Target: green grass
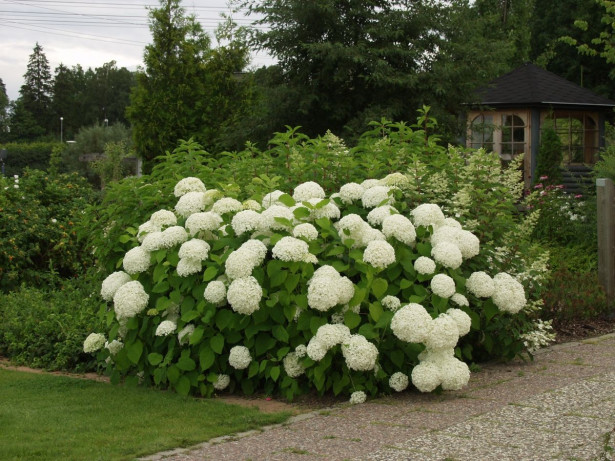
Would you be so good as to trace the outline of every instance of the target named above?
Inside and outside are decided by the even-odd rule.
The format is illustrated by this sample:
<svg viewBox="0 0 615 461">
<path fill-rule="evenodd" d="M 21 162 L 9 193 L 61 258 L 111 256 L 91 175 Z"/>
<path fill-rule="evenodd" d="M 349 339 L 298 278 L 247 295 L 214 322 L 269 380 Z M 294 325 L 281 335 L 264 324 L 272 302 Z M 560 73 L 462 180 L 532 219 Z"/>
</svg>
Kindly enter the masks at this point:
<svg viewBox="0 0 615 461">
<path fill-rule="evenodd" d="M 0 460 L 125 460 L 173 448 L 193 445 L 218 436 L 235 433 L 286 420 L 289 413 L 264 414 L 255 409 L 226 404 L 216 400 L 185 398 L 173 393 L 143 388 L 128 387 L 53 375 L 25 373 L 0 369 Z"/>
</svg>

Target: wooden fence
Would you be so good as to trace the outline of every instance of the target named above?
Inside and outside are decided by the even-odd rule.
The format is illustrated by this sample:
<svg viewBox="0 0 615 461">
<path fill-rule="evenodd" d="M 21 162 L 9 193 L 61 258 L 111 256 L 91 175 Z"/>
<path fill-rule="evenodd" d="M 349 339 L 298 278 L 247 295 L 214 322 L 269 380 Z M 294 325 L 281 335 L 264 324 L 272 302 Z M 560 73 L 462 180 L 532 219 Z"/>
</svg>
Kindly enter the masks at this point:
<svg viewBox="0 0 615 461">
<path fill-rule="evenodd" d="M 596 178 L 597 198 L 597 222 L 598 244 L 598 261 L 599 281 L 605 290 L 608 301 L 611 306 L 614 304 L 615 294 L 615 187 L 612 180 L 605 178 Z"/>
</svg>

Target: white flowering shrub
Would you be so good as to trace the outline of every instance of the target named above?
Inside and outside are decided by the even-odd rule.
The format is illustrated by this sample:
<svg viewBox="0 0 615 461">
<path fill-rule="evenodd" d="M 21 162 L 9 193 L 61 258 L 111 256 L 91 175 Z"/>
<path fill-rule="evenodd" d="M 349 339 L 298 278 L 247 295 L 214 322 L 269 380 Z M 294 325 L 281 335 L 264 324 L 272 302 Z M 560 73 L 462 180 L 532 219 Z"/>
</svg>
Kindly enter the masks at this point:
<svg viewBox="0 0 615 461">
<path fill-rule="evenodd" d="M 462 389 L 470 377 L 468 362 L 479 349 L 505 357 L 521 353 L 525 343 L 501 325 L 523 329 L 526 294 L 523 285 L 512 275 L 497 269 L 496 273 L 478 259 L 480 244 L 479 238 L 433 203 L 409 207 L 400 188 L 406 186 L 407 177 L 399 173 L 346 185 L 328 197 L 322 187 L 313 181 L 299 184 L 291 194 L 275 191 L 248 203 L 214 194 L 197 178 L 184 178 L 173 188 L 176 205 L 153 213 L 149 220 L 134 227 L 122 241 L 133 244 L 102 284 L 101 297 L 108 303 L 107 320 L 109 332 L 87 338 L 85 348 L 106 362 L 112 380 L 137 379 L 161 387 L 170 387 L 182 394 L 196 393 L 207 396 L 223 389 L 284 394 L 289 399 L 308 390 L 350 395 L 353 403 L 363 402 L 367 395 L 403 390 L 411 384 L 422 392 Z M 118 347 L 101 347 L 105 344 L 122 344 Z"/>
</svg>

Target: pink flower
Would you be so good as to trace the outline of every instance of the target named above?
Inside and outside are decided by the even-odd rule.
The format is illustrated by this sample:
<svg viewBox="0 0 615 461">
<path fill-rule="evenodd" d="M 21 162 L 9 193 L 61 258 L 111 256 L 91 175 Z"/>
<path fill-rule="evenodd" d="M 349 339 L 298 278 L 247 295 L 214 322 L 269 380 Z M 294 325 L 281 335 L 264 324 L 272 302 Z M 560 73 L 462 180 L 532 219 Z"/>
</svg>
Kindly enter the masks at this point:
<svg viewBox="0 0 615 461">
<path fill-rule="evenodd" d="M 537 184 L 534 187 L 534 189 L 541 189 L 543 188 L 543 184 L 541 183 Z"/>
<path fill-rule="evenodd" d="M 578 194 L 573 197 L 575 198 L 582 198 L 583 196 L 582 194 Z"/>
<path fill-rule="evenodd" d="M 542 181 L 547 180 L 548 178 L 548 176 L 544 175 L 542 177 L 541 175 L 539 179 Z"/>
<path fill-rule="evenodd" d="M 558 189 L 564 189 L 565 186 L 561 184 L 556 186 Z"/>
</svg>

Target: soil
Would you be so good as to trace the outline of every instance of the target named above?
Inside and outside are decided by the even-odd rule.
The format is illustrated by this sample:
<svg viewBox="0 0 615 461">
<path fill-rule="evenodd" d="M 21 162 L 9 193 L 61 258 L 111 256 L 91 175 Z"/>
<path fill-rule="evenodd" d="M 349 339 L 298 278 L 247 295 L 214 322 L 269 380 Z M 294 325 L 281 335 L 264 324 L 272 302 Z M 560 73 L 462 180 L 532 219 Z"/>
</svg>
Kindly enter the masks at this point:
<svg viewBox="0 0 615 461">
<path fill-rule="evenodd" d="M 320 396 L 308 394 L 300 397 L 294 402 L 289 403 L 282 399 L 278 399 L 262 395 L 249 396 L 231 395 L 222 395 L 217 398 L 227 403 L 256 408 L 263 412 L 270 413 L 286 411 L 295 414 L 324 409 L 347 400 L 346 398 L 336 398 L 332 396 Z M 615 314 L 607 318 L 568 321 L 564 322 L 554 322 L 553 327 L 557 334 L 555 343 L 562 343 L 587 339 L 615 332 Z M 110 381 L 107 377 L 93 373 L 87 373 L 79 374 L 56 371 L 52 372 L 21 366 L 12 365 L 8 359 L 0 357 L 0 369 L 6 369 L 36 373 L 48 373 L 104 382 Z"/>
</svg>

